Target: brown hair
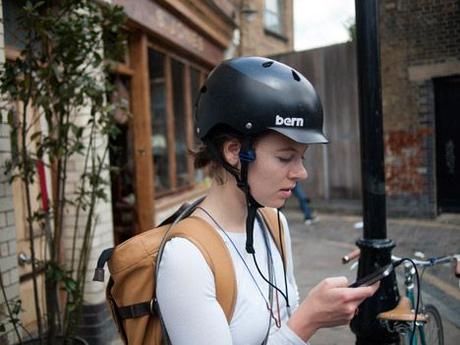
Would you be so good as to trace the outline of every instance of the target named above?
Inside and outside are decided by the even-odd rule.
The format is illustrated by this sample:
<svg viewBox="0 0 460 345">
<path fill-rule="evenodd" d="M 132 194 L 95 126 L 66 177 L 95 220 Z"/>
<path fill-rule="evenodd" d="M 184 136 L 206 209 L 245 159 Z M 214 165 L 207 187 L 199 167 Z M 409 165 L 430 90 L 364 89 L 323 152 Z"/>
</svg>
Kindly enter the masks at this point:
<svg viewBox="0 0 460 345">
<path fill-rule="evenodd" d="M 226 141 L 237 138 L 241 143 L 243 138 L 240 133 L 227 126 L 219 126 L 212 130 L 198 147 L 192 151 L 194 158 L 194 167 L 198 169 L 208 167 L 211 177 L 215 178 L 219 184 L 223 184 L 225 181 L 225 177 L 222 170 L 222 163 L 215 155 L 214 151 L 210 146 L 212 145 L 223 160 L 223 146 Z M 235 173 L 238 173 L 238 169 L 234 168 Z"/>
<path fill-rule="evenodd" d="M 232 139 L 237 139 L 241 144 L 243 141 L 243 135 L 229 126 L 222 125 L 215 128 L 205 137 L 202 144 L 192 151 L 194 158 L 194 167 L 198 169 L 202 168 L 209 167 L 210 175 L 217 180 L 218 183 L 223 184 L 225 181 L 225 175 L 223 174 L 221 161 L 216 157 L 214 151 L 210 146 L 211 144 L 223 160 L 223 146 L 225 142 Z M 264 136 L 267 133 L 265 132 L 253 137 L 253 145 L 255 145 L 260 138 Z M 239 170 L 234 167 L 234 172 L 238 174 Z"/>
</svg>

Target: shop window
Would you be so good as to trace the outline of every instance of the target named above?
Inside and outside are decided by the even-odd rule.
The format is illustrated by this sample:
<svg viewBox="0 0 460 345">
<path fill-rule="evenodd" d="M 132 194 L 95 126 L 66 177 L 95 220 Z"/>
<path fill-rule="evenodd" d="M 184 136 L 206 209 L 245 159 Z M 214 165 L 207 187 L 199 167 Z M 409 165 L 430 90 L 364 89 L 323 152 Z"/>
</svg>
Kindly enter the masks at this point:
<svg viewBox="0 0 460 345">
<path fill-rule="evenodd" d="M 284 7 L 283 0 L 265 0 L 264 23 L 265 29 L 271 32 L 281 35 L 283 34 L 283 20 L 282 22 L 283 15 L 282 10 Z"/>
<path fill-rule="evenodd" d="M 159 194 L 166 192 L 171 188 L 171 183 L 169 175 L 169 164 L 168 147 L 167 108 L 165 73 L 165 55 L 149 48 L 149 68 L 151 99 L 151 122 L 152 126 L 151 131 L 152 135 L 151 140 L 154 168 L 155 166 L 154 177 L 155 191 Z"/>
<path fill-rule="evenodd" d="M 190 150 L 197 144 L 193 138 L 193 108 L 199 89 L 202 78 L 202 72 L 191 65 L 185 60 L 172 56 L 167 52 L 151 47 L 149 51 L 149 67 L 151 115 L 151 140 L 154 170 L 155 197 L 160 197 L 184 190 L 203 181 L 204 175 L 202 171 L 194 171 L 193 164 L 193 158 L 190 154 Z"/>
<path fill-rule="evenodd" d="M 172 74 L 172 82 L 174 117 L 175 152 L 176 164 L 176 184 L 178 188 L 189 185 L 188 162 L 188 153 L 187 142 L 186 123 L 187 119 L 186 116 L 184 99 L 187 95 L 184 94 L 184 65 L 176 60 L 172 60 L 171 66 Z"/>
</svg>

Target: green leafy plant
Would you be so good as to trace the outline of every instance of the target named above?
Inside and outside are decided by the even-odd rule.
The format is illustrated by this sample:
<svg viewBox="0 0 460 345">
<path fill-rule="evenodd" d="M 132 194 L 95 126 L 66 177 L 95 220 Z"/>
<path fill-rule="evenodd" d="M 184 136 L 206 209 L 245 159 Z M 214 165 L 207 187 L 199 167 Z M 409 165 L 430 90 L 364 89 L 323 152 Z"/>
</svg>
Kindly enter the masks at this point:
<svg viewBox="0 0 460 345">
<path fill-rule="evenodd" d="M 2 116 L 6 116 L 11 129 L 12 158 L 5 166 L 11 181 L 18 179 L 23 182 L 26 205 L 26 220 L 31 256 L 35 312 L 38 323 L 38 336 L 42 343 L 55 344 L 57 336 L 71 337 L 75 332 L 81 318 L 88 260 L 90 252 L 92 236 L 97 219 L 95 209 L 99 200 L 106 200 L 109 183 L 108 138 L 119 134 L 112 115 L 115 105 L 107 103 L 107 94 L 112 91 L 109 75 L 111 61 L 120 61 L 125 41 L 120 31 L 124 21 L 122 8 L 91 0 L 49 0 L 45 1 L 24 1 L 17 19 L 18 25 L 25 37 L 20 56 L 13 61 L 6 61 L 0 72 L 0 91 L 2 99 Z M 51 171 L 53 186 L 50 196 L 43 190 L 34 194 L 33 184 L 40 179 L 44 170 Z M 34 243 L 37 233 L 45 235 L 47 247 L 47 258 L 38 261 Z M 37 275 L 39 271 L 45 271 L 45 310 L 40 310 Z M 73 239 L 70 259 L 63 260 L 63 235 L 70 232 Z M 74 223 L 70 226 L 68 219 L 71 209 Z M 71 179 L 77 168 L 79 177 Z"/>
</svg>

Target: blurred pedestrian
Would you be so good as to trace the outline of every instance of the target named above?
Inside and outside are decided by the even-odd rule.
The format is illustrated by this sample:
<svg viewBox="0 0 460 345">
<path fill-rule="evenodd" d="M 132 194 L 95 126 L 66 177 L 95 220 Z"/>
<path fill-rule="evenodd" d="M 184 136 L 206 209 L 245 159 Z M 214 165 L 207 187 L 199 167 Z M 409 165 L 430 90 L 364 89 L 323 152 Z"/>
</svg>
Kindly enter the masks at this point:
<svg viewBox="0 0 460 345">
<path fill-rule="evenodd" d="M 318 222 L 318 218 L 314 216 L 313 215 L 311 209 L 308 204 L 309 200 L 307 196 L 302 188 L 300 183 L 296 183 L 295 187 L 293 190 L 293 192 L 299 203 L 299 206 L 303 213 L 304 217 L 304 221 L 306 225 L 310 225 L 314 223 Z"/>
</svg>

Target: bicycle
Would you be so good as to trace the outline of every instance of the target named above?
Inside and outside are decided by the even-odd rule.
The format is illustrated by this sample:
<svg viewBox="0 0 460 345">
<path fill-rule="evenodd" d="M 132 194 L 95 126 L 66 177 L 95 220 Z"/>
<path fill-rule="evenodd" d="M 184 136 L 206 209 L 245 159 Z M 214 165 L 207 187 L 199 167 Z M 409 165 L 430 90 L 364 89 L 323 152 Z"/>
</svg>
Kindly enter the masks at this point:
<svg viewBox="0 0 460 345">
<path fill-rule="evenodd" d="M 424 304 L 422 297 L 420 300 L 419 313 L 415 316 L 416 302 L 414 284 L 414 277 L 416 277 L 416 269 L 410 261 L 404 261 L 404 283 L 405 295 L 401 297 L 397 305 L 394 309 L 377 314 L 377 317 L 391 334 L 395 332 L 400 333 L 400 344 L 416 345 L 444 345 L 444 334 L 441 316 L 437 308 L 432 304 Z M 426 268 L 441 264 L 454 263 L 456 277 L 460 279 L 460 255 L 450 255 L 446 256 L 429 258 L 425 260 L 415 259 L 410 259 L 413 263 L 421 269 L 420 281 Z M 356 249 L 342 258 L 342 263 L 346 264 L 360 257 L 360 250 Z M 402 258 L 392 255 L 392 262 L 400 262 Z M 417 332 L 412 334 L 414 320 Z M 418 286 L 418 293 L 423 290 Z M 355 262 L 352 267 L 353 268 L 358 264 Z"/>
</svg>

